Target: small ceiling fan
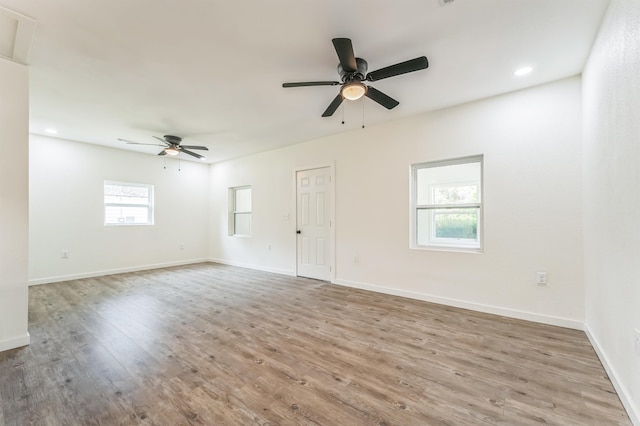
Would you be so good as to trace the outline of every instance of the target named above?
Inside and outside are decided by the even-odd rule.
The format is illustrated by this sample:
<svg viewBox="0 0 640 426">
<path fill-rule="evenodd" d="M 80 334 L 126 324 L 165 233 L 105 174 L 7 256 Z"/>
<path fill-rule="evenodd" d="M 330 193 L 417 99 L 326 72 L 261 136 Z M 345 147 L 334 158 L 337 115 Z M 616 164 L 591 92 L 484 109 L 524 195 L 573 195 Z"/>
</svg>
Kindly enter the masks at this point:
<svg viewBox="0 0 640 426">
<path fill-rule="evenodd" d="M 208 148 L 204 146 L 181 145 L 182 138 L 177 136 L 169 135 L 164 135 L 163 138 L 156 136 L 152 136 L 158 140 L 163 144 L 142 143 L 119 138 L 118 140 L 128 144 L 141 145 L 160 146 L 164 148 L 158 155 L 161 156 L 167 155 L 174 156 L 182 152 L 199 159 L 205 159 L 205 157 L 197 153 L 190 151 L 191 149 L 202 150 L 208 150 Z"/>
<path fill-rule="evenodd" d="M 337 69 L 342 81 L 319 81 L 283 83 L 283 88 L 314 86 L 342 85 L 340 92 L 334 99 L 324 112 L 321 117 L 332 116 L 344 99 L 353 100 L 366 96 L 388 109 L 396 107 L 399 102 L 373 87 L 365 85 L 362 81 L 376 81 L 395 76 L 428 68 L 429 64 L 425 56 L 399 63 L 367 73 L 368 63 L 363 59 L 355 57 L 351 40 L 347 38 L 334 38 L 332 41 L 340 62 Z"/>
</svg>

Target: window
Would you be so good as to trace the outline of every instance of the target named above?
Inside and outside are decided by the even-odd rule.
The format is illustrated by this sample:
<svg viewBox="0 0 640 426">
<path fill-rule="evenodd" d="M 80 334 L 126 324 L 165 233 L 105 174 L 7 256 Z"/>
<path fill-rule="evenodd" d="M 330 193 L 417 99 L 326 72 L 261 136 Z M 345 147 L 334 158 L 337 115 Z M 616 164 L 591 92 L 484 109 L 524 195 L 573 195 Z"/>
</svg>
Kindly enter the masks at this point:
<svg viewBox="0 0 640 426">
<path fill-rule="evenodd" d="M 411 248 L 421 248 L 465 249 L 478 252 L 481 248 L 482 191 L 482 156 L 457 159 L 412 165 L 411 226 Z"/>
<path fill-rule="evenodd" d="M 153 225 L 153 186 L 151 185 L 106 181 L 104 183 L 104 225 Z"/>
<path fill-rule="evenodd" d="M 230 197 L 230 224 L 229 235 L 246 236 L 251 236 L 251 230 L 252 188 L 248 186 L 231 188 L 230 189 L 229 193 Z"/>
</svg>

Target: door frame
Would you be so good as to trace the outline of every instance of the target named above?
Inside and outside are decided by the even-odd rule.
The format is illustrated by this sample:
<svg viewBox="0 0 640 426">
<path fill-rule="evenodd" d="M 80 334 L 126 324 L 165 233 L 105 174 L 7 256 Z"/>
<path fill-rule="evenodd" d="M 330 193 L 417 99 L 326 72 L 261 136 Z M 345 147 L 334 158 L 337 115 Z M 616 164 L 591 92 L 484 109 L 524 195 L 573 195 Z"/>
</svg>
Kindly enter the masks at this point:
<svg viewBox="0 0 640 426">
<path fill-rule="evenodd" d="M 295 276 L 298 276 L 298 238 L 296 232 L 298 226 L 297 222 L 298 218 L 298 203 L 297 180 L 297 173 L 303 171 L 324 168 L 329 168 L 330 184 L 329 209 L 330 230 L 329 235 L 329 252 L 328 256 L 329 262 L 329 280 L 332 284 L 335 280 L 336 275 L 335 254 L 336 229 L 335 212 L 336 183 L 335 174 L 335 161 L 329 161 L 331 162 L 321 163 L 305 166 L 294 167 L 292 174 L 293 188 L 294 224 L 292 231 L 293 245 L 295 248 L 294 254 L 295 266 Z"/>
</svg>

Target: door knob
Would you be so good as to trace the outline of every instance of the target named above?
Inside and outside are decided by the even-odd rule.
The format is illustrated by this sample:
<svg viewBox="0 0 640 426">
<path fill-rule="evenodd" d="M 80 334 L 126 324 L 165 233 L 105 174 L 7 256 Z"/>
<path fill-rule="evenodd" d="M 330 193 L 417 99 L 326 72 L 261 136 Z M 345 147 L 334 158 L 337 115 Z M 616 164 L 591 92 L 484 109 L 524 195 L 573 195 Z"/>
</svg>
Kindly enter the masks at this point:
<svg viewBox="0 0 640 426">
<path fill-rule="evenodd" d="M 301 234 L 301 230 L 297 230 L 296 233 L 297 234 Z"/>
</svg>

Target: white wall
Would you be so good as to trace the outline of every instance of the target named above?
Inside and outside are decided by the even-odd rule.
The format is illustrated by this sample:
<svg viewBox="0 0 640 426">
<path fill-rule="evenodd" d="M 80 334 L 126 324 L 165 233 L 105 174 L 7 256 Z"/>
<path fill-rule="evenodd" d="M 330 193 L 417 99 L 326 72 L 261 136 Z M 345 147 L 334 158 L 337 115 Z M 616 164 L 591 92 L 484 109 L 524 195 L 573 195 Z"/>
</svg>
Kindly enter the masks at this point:
<svg viewBox="0 0 640 426">
<path fill-rule="evenodd" d="M 28 67 L 0 58 L 0 153 L 0 196 L 0 351 L 29 344 L 29 335 L 27 330 L 28 306 L 27 270 L 28 258 L 28 187 L 28 157 L 29 153 L 28 134 Z"/>
<path fill-rule="evenodd" d="M 338 135 L 211 166 L 211 197 L 214 207 L 211 213 L 210 255 L 212 260 L 295 275 L 295 215 L 293 169 L 300 167 L 336 163 L 336 283 L 430 300 L 549 323 L 581 328 L 584 317 L 581 193 L 581 80 L 575 77 L 535 88 Z M 454 158 L 484 153 L 485 238 L 483 254 L 418 250 L 409 250 L 409 171 L 412 163 Z M 227 191 L 230 186 L 251 185 L 253 189 L 253 234 L 250 239 L 227 236 Z M 548 271 L 549 285 L 541 288 L 535 284 L 536 271 Z"/>
<path fill-rule="evenodd" d="M 209 165 L 182 160 L 179 172 L 177 159 L 166 159 L 167 168 L 163 170 L 163 159 L 159 157 L 59 139 L 31 135 L 30 174 L 30 220 L 29 279 L 31 284 L 35 284 L 96 275 L 201 261 L 207 258 L 209 201 L 208 194 Z M 152 184 L 155 192 L 155 225 L 149 226 L 104 227 L 103 222 L 103 184 L 105 180 Z M 68 250 L 69 258 L 64 260 L 61 256 L 62 250 Z"/>
<path fill-rule="evenodd" d="M 634 328 L 640 330 L 640 219 L 640 36 L 638 28 L 640 20 L 640 1 L 612 0 L 584 73 L 584 192 L 586 320 L 586 329 L 632 419 L 640 426 L 640 354 L 634 346 Z"/>
</svg>

